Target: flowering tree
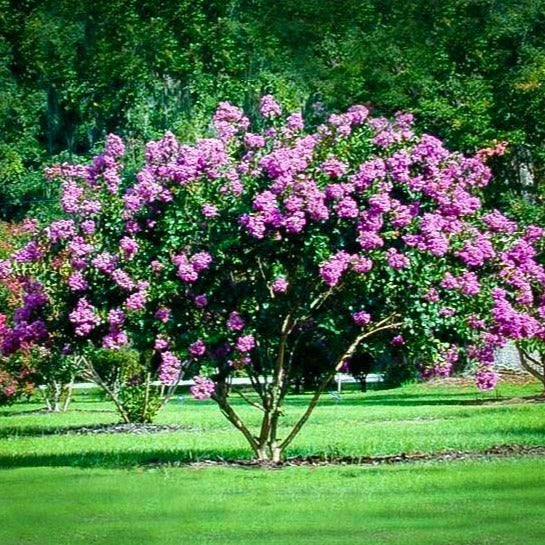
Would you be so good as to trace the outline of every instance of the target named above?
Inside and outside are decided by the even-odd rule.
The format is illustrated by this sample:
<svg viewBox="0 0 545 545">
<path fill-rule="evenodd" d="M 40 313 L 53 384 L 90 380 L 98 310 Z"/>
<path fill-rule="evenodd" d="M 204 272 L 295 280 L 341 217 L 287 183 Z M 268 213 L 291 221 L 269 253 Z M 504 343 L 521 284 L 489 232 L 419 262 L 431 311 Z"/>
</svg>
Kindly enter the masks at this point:
<svg viewBox="0 0 545 545">
<path fill-rule="evenodd" d="M 5 264 L 41 281 L 29 286 L 34 295 L 24 327 L 39 343 L 82 354 L 91 346 L 117 350 L 129 345 L 141 353 L 142 369 L 132 381 L 147 400 L 150 396 L 149 378 L 156 372 L 165 385 L 173 387 L 188 368 L 196 374 L 192 393 L 199 399 L 212 398 L 229 421 L 243 434 L 258 459 L 278 461 L 307 421 L 332 377 L 358 352 L 390 344 L 422 360 L 424 375 L 446 375 L 463 354 L 477 362 L 477 384 L 484 389 L 495 386 L 489 354 L 505 340 L 504 330 L 493 329 L 490 315 L 497 298 L 497 276 L 521 243 L 532 247 L 542 234 L 534 228 L 525 233 L 497 211 L 484 214 L 478 192 L 490 179 L 486 156 L 504 151 L 501 146 L 470 158 L 451 152 L 432 136 L 414 134 L 410 114 L 399 114 L 393 121 L 369 117 L 366 107 L 355 106 L 308 132 L 299 113 L 283 117 L 280 105 L 269 95 L 261 101 L 261 118 L 252 124 L 240 109 L 222 102 L 212 120 L 217 137 L 198 140 L 194 145 L 181 145 L 171 133 L 147 146 L 144 167 L 134 176 L 122 176 L 124 146 L 116 136 L 108 137 L 104 153 L 87 166 L 62 165 L 48 174 L 62 181 L 62 205 L 69 219 L 52 223 Z M 291 428 L 281 428 L 282 407 L 295 371 L 294 360 L 309 346 L 324 346 L 324 370 L 306 409 Z M 230 402 L 236 393 L 262 414 L 260 429 L 251 431 Z M 251 380 L 253 395 L 235 389 L 230 378 L 241 373 Z M 96 382 L 109 389 L 92 367 Z M 123 416 L 122 403 L 111 395 Z"/>
<path fill-rule="evenodd" d="M 13 357 L 4 357 L 0 352 L 0 405 L 12 403 L 21 396 L 32 394 L 35 386 L 36 370 L 30 353 L 23 351 Z M 2 275 L 0 266 L 0 345 L 3 344 L 6 335 L 10 330 L 8 326 L 8 315 L 19 305 L 23 291 L 23 283 L 17 278 Z M 34 223 L 26 221 L 21 225 L 16 224 L 0 223 L 0 260 L 11 254 L 17 246 L 20 241 L 25 239 Z"/>
<path fill-rule="evenodd" d="M 508 248 L 498 255 L 500 281 L 491 294 L 492 306 L 486 320 L 482 320 L 478 325 L 483 329 L 481 347 L 476 350 L 475 356 L 486 362 L 492 362 L 494 348 L 502 347 L 508 339 L 517 346 L 523 367 L 542 383 L 545 391 L 545 268 L 543 264 L 543 244 L 544 230 L 538 227 L 530 226 L 521 238 L 517 240 Z M 513 233 L 516 227 L 513 222 L 505 221 L 501 223 L 504 231 Z"/>
<path fill-rule="evenodd" d="M 41 361 L 51 373 L 73 376 L 78 373 L 89 376 L 110 395 L 124 421 L 150 421 L 161 405 L 158 392 L 152 389 L 151 381 L 156 370 L 158 357 L 153 348 L 161 345 L 160 328 L 170 317 L 167 307 L 153 305 L 163 296 L 157 284 L 151 285 L 149 279 L 149 262 L 158 250 L 150 240 L 148 252 L 138 252 L 139 247 L 132 235 L 140 228 L 127 210 L 131 197 L 122 191 L 120 173 L 124 147 L 119 138 L 111 135 L 106 143 L 105 151 L 88 166 L 61 165 L 48 171 L 48 178 L 62 180 L 61 203 L 67 218 L 53 222 L 41 230 L 36 227 L 29 242 L 0 263 L 0 277 L 19 281 L 23 290 L 22 304 L 12 314 L 12 322 L 3 339 L 2 352 L 6 357 L 32 346 L 41 346 Z M 122 387 L 117 387 L 118 377 L 111 380 L 111 369 L 97 369 L 93 362 L 97 348 L 119 351 L 130 345 L 141 354 L 139 366 L 130 365 L 131 376 L 124 376 Z M 164 403 L 180 378 L 181 361 L 167 353 L 162 358 L 170 364 L 160 373 L 170 387 L 163 398 Z M 111 366 L 117 366 L 122 358 L 110 358 Z M 129 371 L 125 368 L 116 370 L 125 375 Z"/>
<path fill-rule="evenodd" d="M 262 124 L 249 133 L 250 121 L 235 107 L 222 103 L 213 120 L 219 139 L 213 141 L 214 156 L 199 151 L 212 146 L 211 141 L 201 141 L 191 150 L 214 167 L 183 181 L 183 205 L 165 207 L 160 216 L 166 239 L 172 236 L 184 240 L 184 252 L 174 257 L 180 279 L 207 300 L 190 346 L 192 356 L 202 358 L 201 376 L 195 390 L 197 397 L 213 397 L 228 420 L 241 431 L 260 460 L 278 460 L 306 422 L 331 378 L 359 349 L 387 342 L 420 356 L 426 374 L 447 374 L 462 354 L 458 345 L 474 340 L 469 355 L 478 361 L 477 383 L 484 388 L 494 387 L 488 352 L 491 348 L 479 318 L 489 310 L 499 252 L 513 245 L 519 230 L 505 229 L 506 218 L 496 211 L 484 215 L 477 193 L 491 178 L 484 161 L 486 154 L 470 158 L 448 151 L 435 137 L 413 134 L 410 115 L 400 113 L 392 123 L 383 118 L 369 119 L 367 109 L 357 105 L 341 115 L 333 115 L 312 134 L 306 133 L 299 113 L 283 119 L 280 105 L 269 95 L 261 103 Z M 303 347 L 319 339 L 327 348 L 329 366 L 303 414 L 291 429 L 279 431 L 279 422 L 293 367 L 293 357 L 301 343 Z M 237 372 L 247 373 L 257 396 L 240 395 L 262 413 L 262 423 L 256 433 L 248 428 L 229 401 L 236 390 L 229 379 Z M 210 270 L 203 274 L 191 264 L 205 255 Z M 504 151 L 501 145 L 487 155 Z"/>
</svg>

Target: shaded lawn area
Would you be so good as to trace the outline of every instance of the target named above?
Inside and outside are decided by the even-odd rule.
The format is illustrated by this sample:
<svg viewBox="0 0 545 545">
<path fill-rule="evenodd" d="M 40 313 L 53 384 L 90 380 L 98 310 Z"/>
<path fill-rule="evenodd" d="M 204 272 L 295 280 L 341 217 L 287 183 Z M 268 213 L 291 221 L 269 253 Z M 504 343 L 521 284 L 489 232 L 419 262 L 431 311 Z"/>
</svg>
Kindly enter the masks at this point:
<svg viewBox="0 0 545 545">
<path fill-rule="evenodd" d="M 345 392 L 339 402 L 326 392 L 315 412 L 289 450 L 287 455 L 370 456 L 422 452 L 440 452 L 450 450 L 477 451 L 504 444 L 545 445 L 545 403 L 498 401 L 498 395 L 503 398 L 530 396 L 539 392 L 539 385 L 513 386 L 503 385 L 498 392 L 484 395 L 471 388 L 411 385 L 393 390 L 380 390 L 367 393 Z M 174 400 L 158 417 L 157 423 L 182 425 L 188 428 L 178 431 L 139 435 L 75 435 L 78 427 L 114 423 L 119 421 L 110 404 L 100 400 L 96 395 L 78 396 L 68 414 L 44 414 L 36 411 L 41 407 L 40 403 L 22 403 L 0 410 L 0 467 L 35 466 L 124 467 L 159 462 L 234 459 L 251 457 L 242 436 L 225 419 L 212 401 L 198 402 L 187 398 Z M 303 410 L 310 396 L 290 396 L 287 403 L 285 422 L 292 425 Z M 236 409 L 257 426 L 259 417 L 258 411 L 240 400 Z"/>
<path fill-rule="evenodd" d="M 278 470 L 221 468 L 103 469 L 57 468 L 19 468 L 0 471 L 2 498 L 0 502 L 0 543 L 7 545 L 155 545 L 255 544 L 370 545 L 542 545 L 545 541 L 545 465 L 541 459 L 526 459 L 419 464 L 390 467 L 327 467 L 313 468 L 291 467 Z"/>
</svg>

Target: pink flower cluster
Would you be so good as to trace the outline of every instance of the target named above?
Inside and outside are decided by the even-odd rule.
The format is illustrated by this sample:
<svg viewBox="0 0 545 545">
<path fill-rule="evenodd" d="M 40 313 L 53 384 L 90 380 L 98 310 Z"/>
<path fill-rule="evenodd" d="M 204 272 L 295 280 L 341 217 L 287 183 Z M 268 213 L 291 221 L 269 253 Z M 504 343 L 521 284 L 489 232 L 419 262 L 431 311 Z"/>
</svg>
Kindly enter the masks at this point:
<svg viewBox="0 0 545 545">
<path fill-rule="evenodd" d="M 178 270 L 178 275 L 181 280 L 188 283 L 193 283 L 197 281 L 199 277 L 199 273 L 209 268 L 213 260 L 211 256 L 208 252 L 199 252 L 188 258 L 187 254 L 180 254 L 173 257 L 172 260 L 173 264 L 177 266 Z"/>
<path fill-rule="evenodd" d="M 214 393 L 215 389 L 215 385 L 213 381 L 205 377 L 200 376 L 196 376 L 192 379 L 194 380 L 194 385 L 189 388 L 194 398 L 198 400 L 202 400 L 209 399 Z"/>
<path fill-rule="evenodd" d="M 182 363 L 180 359 L 175 356 L 171 351 L 163 351 L 161 354 L 161 362 L 159 368 L 159 379 L 161 383 L 169 386 L 177 383 L 179 379 L 182 367 Z"/>
<path fill-rule="evenodd" d="M 100 317 L 97 315 L 96 310 L 88 301 L 84 296 L 78 300 L 75 308 L 69 315 L 69 320 L 75 327 L 75 334 L 81 337 L 89 335 L 101 322 Z"/>
</svg>

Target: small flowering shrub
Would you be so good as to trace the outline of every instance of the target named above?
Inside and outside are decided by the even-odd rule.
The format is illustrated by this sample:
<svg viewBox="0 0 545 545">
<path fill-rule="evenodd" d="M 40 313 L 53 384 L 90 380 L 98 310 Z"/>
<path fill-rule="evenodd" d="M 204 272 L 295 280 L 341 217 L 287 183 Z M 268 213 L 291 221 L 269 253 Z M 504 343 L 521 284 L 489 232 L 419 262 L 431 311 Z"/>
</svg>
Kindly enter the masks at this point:
<svg viewBox="0 0 545 545">
<path fill-rule="evenodd" d="M 29 396 L 34 392 L 35 384 L 35 370 L 31 364 L 31 359 L 28 354 L 22 352 L 9 358 L 0 356 L 0 405 L 8 405 L 14 402 L 22 396 Z M 0 342 L 2 342 L 4 335 L 7 331 L 7 322 L 5 314 L 0 314 Z"/>
<path fill-rule="evenodd" d="M 262 98 L 261 118 L 252 123 L 238 107 L 221 102 L 212 121 L 216 136 L 181 145 L 171 133 L 146 147 L 145 164 L 135 177 L 123 176 L 123 143 L 115 136 L 108 137 L 104 153 L 87 166 L 61 165 L 48 173 L 62 183 L 61 202 L 67 217 L 43 229 L 5 265 L 26 279 L 24 321 L 17 312 L 4 351 L 17 348 L 21 338 L 68 352 L 83 353 L 90 347 L 117 350 L 129 346 L 139 352 L 143 361 L 139 382 L 156 374 L 167 388 L 175 386 L 184 370 L 196 377 L 192 392 L 197 399 L 213 398 L 226 418 L 242 432 L 258 458 L 278 460 L 307 420 L 332 376 L 358 352 L 374 351 L 388 345 L 421 362 L 423 376 L 446 376 L 459 359 L 468 358 L 477 364 L 477 382 L 482 389 L 494 386 L 490 355 L 509 335 L 501 321 L 510 317 L 505 301 L 526 291 L 520 274 L 541 278 L 534 247 L 543 234 L 535 227 L 524 232 L 497 211 L 483 212 L 479 192 L 492 175 L 484 161 L 493 152 L 469 158 L 449 151 L 433 135 L 415 135 L 410 114 L 398 114 L 394 120 L 371 118 L 365 106 L 355 106 L 311 130 L 297 112 L 284 117 L 281 106 L 270 95 Z M 319 361 L 323 368 L 308 406 L 292 429 L 280 428 L 283 401 L 297 372 L 296 361 L 308 346 L 325 346 Z M 261 412 L 260 430 L 251 431 L 229 402 L 236 393 Z M 235 374 L 244 374 L 252 380 L 253 397 L 235 389 L 230 379 Z M 501 281 L 511 286 L 509 294 L 497 289 Z"/>
<path fill-rule="evenodd" d="M 20 243 L 26 239 L 33 223 L 28 221 L 21 224 L 0 223 L 0 344 L 3 343 L 5 335 L 9 333 L 8 315 L 20 305 L 23 288 L 22 283 L 13 277 L 3 274 L 4 269 L 9 268 L 9 257 Z M 11 404 L 22 396 L 30 396 L 35 389 L 36 372 L 32 355 L 29 351 L 21 351 L 17 354 L 6 358 L 0 352 L 0 405 Z"/>
</svg>

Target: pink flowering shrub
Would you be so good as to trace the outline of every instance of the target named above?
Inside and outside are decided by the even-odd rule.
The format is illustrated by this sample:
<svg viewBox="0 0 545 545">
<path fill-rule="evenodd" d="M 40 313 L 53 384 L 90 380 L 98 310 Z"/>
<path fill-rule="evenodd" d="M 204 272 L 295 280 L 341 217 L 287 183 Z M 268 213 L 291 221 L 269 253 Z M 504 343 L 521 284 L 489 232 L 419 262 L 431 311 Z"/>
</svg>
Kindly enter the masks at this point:
<svg viewBox="0 0 545 545">
<path fill-rule="evenodd" d="M 31 309 L 43 309 L 43 333 L 38 326 L 37 341 L 51 342 L 60 330 L 71 350 L 82 352 L 90 345 L 116 350 L 131 345 L 146 359 L 144 374 L 159 376 L 165 385 L 173 385 L 189 366 L 197 377 L 193 391 L 197 398 L 213 398 L 225 415 L 244 435 L 258 458 L 278 460 L 307 420 L 331 377 L 359 350 L 392 345 L 423 362 L 423 376 L 447 375 L 460 359 L 469 359 L 478 367 L 477 384 L 488 389 L 494 382 L 490 356 L 507 338 L 526 339 L 541 333 L 538 317 L 519 308 L 531 303 L 534 283 L 543 277 L 535 256 L 542 233 L 534 227 L 523 234 L 517 225 L 497 211 L 485 212 L 478 194 L 492 177 L 483 155 L 468 157 L 449 151 L 435 136 L 414 134 L 411 115 L 401 113 L 392 120 L 370 117 L 365 106 L 353 106 L 345 113 L 331 115 L 324 125 L 306 129 L 300 113 L 285 114 L 273 96 L 265 96 L 261 103 L 261 118 L 254 123 L 238 107 L 222 102 L 212 119 L 215 135 L 184 146 L 171 133 L 147 145 L 143 168 L 133 177 L 123 176 L 123 144 L 116 136 L 109 136 L 103 153 L 86 166 L 61 165 L 48 173 L 62 184 L 61 203 L 68 218 L 44 229 L 11 259 L 10 266 L 41 278 L 47 299 Z M 300 342 L 328 346 L 326 366 L 311 402 L 291 431 L 280 438 L 278 424 L 293 372 L 292 357 Z M 229 399 L 237 392 L 230 379 L 236 373 L 250 377 L 263 420 L 258 432 L 252 431 L 238 416 Z"/>
<path fill-rule="evenodd" d="M 21 351 L 17 355 L 9 358 L 0 356 L 0 405 L 8 405 L 14 402 L 22 396 L 30 395 L 34 392 L 36 373 L 32 364 L 32 360 L 27 352 Z M 8 332 L 7 320 L 5 315 L 0 312 L 0 344 Z"/>
</svg>

